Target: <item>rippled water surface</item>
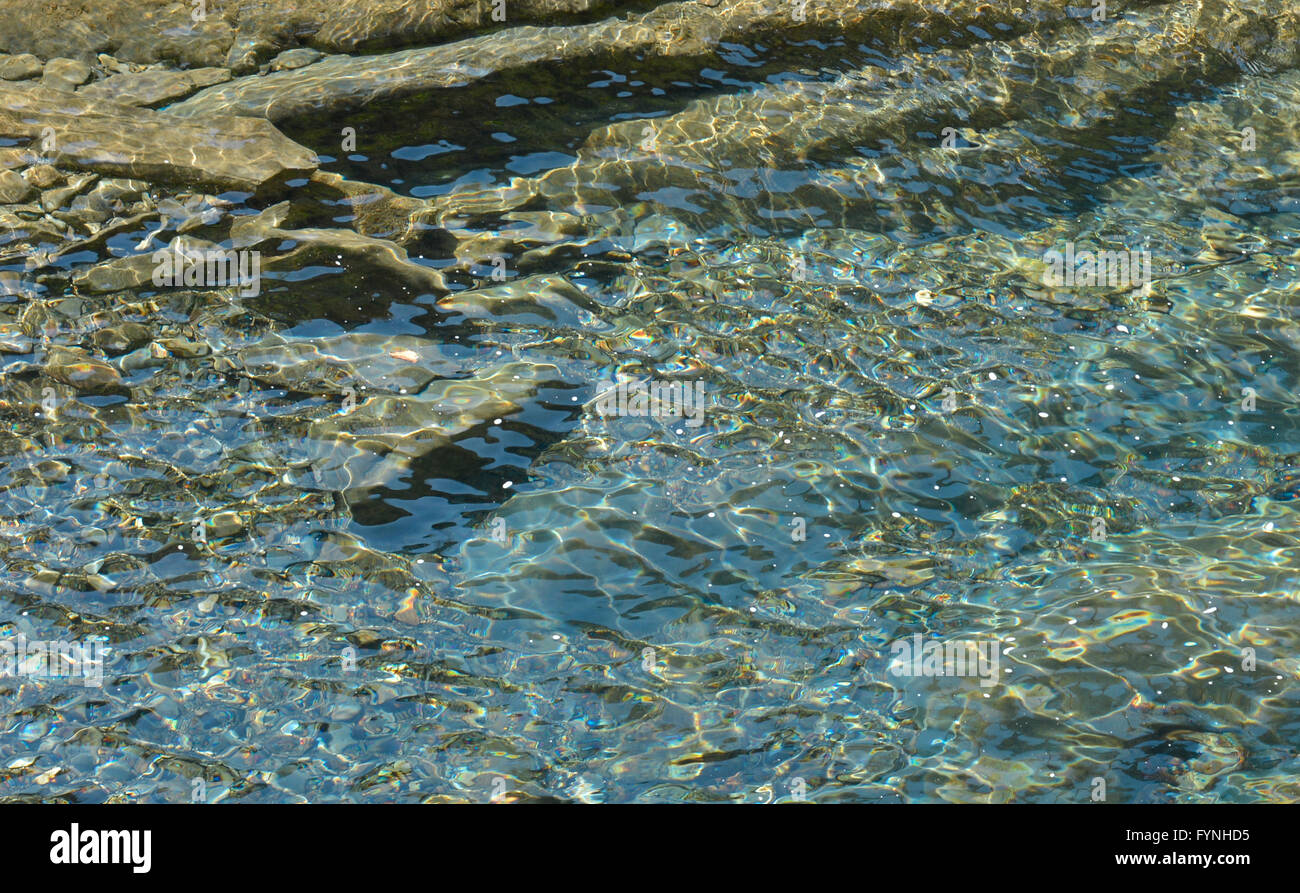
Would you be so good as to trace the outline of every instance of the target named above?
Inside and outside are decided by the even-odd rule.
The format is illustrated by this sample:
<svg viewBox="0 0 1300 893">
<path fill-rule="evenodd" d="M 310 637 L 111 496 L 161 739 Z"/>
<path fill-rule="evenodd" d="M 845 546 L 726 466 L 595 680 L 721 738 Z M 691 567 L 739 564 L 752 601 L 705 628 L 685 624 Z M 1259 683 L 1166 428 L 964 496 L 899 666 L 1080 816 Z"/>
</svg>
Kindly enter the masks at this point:
<svg viewBox="0 0 1300 893">
<path fill-rule="evenodd" d="M 0 632 L 11 638 L 108 640 L 103 687 L 21 675 L 0 680 L 0 796 L 31 799 L 191 801 L 198 777 L 209 801 L 404 800 L 1087 802 L 1103 778 L 1110 801 L 1294 801 L 1299 797 L 1300 337 L 1300 71 L 1244 29 L 1194 37 L 1177 4 L 1131 4 L 1100 23 L 1087 14 L 1030 28 L 862 29 L 760 37 L 681 57 L 613 53 L 498 72 L 465 84 L 277 122 L 286 135 L 319 154 L 324 173 L 274 198 L 151 191 L 164 215 L 38 265 L 5 251 L 19 287 L 0 303 Z M 186 235 L 231 247 L 252 231 L 263 254 L 262 288 L 87 287 L 85 272 Z M 1148 250 L 1149 287 L 1045 285 L 1045 252 Z M 702 382 L 703 422 L 601 413 L 597 397 L 621 381 Z M 996 642 L 998 678 L 899 674 L 893 642 Z M 121 384 L 88 389 L 86 362 L 111 365 Z M 387 187 L 357 203 L 349 182 Z"/>
</svg>

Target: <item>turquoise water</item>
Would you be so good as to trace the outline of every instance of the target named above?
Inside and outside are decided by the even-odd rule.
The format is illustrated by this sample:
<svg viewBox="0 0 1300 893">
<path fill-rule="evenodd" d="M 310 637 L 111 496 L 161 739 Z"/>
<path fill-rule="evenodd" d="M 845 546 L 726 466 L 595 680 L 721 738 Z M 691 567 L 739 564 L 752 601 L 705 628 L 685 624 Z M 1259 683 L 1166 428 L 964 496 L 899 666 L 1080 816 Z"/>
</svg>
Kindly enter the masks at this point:
<svg viewBox="0 0 1300 893">
<path fill-rule="evenodd" d="M 885 35 L 737 45 L 691 60 L 614 59 L 554 66 L 280 126 L 337 174 L 429 202 L 434 214 L 404 248 L 446 285 L 435 289 L 372 254 L 309 255 L 265 274 L 259 296 L 174 288 L 85 295 L 68 278 L 95 256 L 69 255 L 36 294 L 1 306 L 4 426 L 0 481 L 3 630 L 32 639 L 107 638 L 103 686 L 40 677 L 1 679 L 0 797 L 87 801 L 379 801 L 1088 802 L 1165 802 L 1293 801 L 1297 798 L 1298 350 L 1300 71 L 1190 40 L 1155 6 L 1021 36 L 954 32 L 907 51 Z M 61 395 L 57 412 L 40 415 L 43 357 L 62 345 L 92 347 L 122 370 L 126 393 Z M 701 382 L 703 421 L 602 413 L 598 397 L 619 382 Z M 1068 286 L 1047 281 L 1046 252 L 1148 251 L 1151 281 Z M 907 675 L 894 644 L 924 642 L 992 647 L 993 675 Z M 299 182 L 288 199 L 292 227 L 347 227 L 353 213 L 335 194 Z M 231 195 L 197 231 L 211 238 L 267 204 Z M 110 238 L 101 256 L 129 251 L 148 231 Z"/>
</svg>

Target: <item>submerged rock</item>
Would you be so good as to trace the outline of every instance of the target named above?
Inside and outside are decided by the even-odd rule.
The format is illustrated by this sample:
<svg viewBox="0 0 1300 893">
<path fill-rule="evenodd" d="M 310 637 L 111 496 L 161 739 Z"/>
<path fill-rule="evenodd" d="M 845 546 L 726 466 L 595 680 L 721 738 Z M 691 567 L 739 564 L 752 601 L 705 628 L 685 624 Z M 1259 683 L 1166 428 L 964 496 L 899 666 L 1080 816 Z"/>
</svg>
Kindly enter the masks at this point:
<svg viewBox="0 0 1300 893">
<path fill-rule="evenodd" d="M 433 215 L 433 206 L 426 200 L 400 195 L 383 186 L 346 179 L 336 173 L 317 171 L 312 177 L 312 183 L 337 194 L 341 203 L 347 207 L 352 215 L 352 228 L 362 235 L 393 240 L 402 245 L 417 237 L 429 224 Z"/>
<path fill-rule="evenodd" d="M 168 109 L 182 115 L 232 113 L 264 116 L 279 121 L 326 110 L 347 110 L 381 99 L 409 95 L 431 89 L 456 87 L 502 72 L 542 63 L 610 56 L 692 57 L 714 52 L 725 43 L 769 36 L 813 37 L 825 33 L 866 33 L 895 26 L 899 17 L 912 18 L 918 41 L 931 32 L 946 34 L 972 29 L 1025 31 L 1045 21 L 1063 21 L 1068 16 L 1057 4 L 1035 0 L 1026 14 L 999 12 L 977 0 L 949 0 L 940 5 L 943 15 L 929 16 L 925 9 L 905 0 L 846 4 L 837 0 L 810 0 L 799 4 L 772 3 L 767 0 L 739 0 L 714 9 L 697 2 L 668 3 L 649 12 L 587 24 L 546 27 L 521 26 L 445 45 L 374 56 L 327 58 L 305 69 L 277 72 L 260 78 L 245 78 L 205 91 Z M 348 35 L 349 17 L 338 17 L 320 39 L 322 47 L 352 49 L 371 46 L 364 32 Z"/>
<path fill-rule="evenodd" d="M 341 491 L 353 502 L 368 489 L 394 481 L 417 458 L 451 443 L 453 437 L 478 425 L 518 411 L 523 400 L 533 395 L 541 382 L 558 378 L 556 367 L 523 363 L 507 363 L 468 379 L 444 380 L 429 385 L 417 394 L 384 393 L 371 396 L 354 392 L 355 407 L 312 423 L 308 435 L 316 457 L 313 462 L 313 479 L 322 488 Z"/>
<path fill-rule="evenodd" d="M 564 277 L 556 274 L 541 274 L 503 285 L 476 289 L 453 294 L 439 301 L 438 309 L 469 319 L 516 325 L 568 326 L 576 328 L 600 317 L 601 307 Z"/>
<path fill-rule="evenodd" d="M 44 64 L 34 55 L 26 53 L 6 57 L 0 61 L 0 79 L 12 81 L 24 80 L 40 76 L 44 68 Z"/>
<path fill-rule="evenodd" d="M 7 204 L 15 204 L 27 201 L 36 191 L 34 187 L 16 171 L 10 170 L 0 171 L 0 203 Z"/>
<path fill-rule="evenodd" d="M 92 73 L 91 67 L 85 63 L 77 60 L 62 58 L 50 59 L 45 65 L 42 85 L 54 89 L 71 91 L 90 80 Z"/>
<path fill-rule="evenodd" d="M 1221 16 L 1223 3 L 1137 10 L 1090 32 L 1075 33 L 1045 54 L 1041 34 L 984 44 L 956 55 L 908 54 L 892 70 L 870 66 L 835 79 L 780 84 L 751 92 L 700 99 L 678 113 L 660 118 L 621 121 L 591 133 L 572 164 L 537 177 L 516 179 L 506 188 L 469 186 L 435 199 L 433 218 L 467 240 L 492 245 L 494 252 L 528 251 L 541 242 L 584 243 L 569 224 L 555 226 L 557 214 L 583 221 L 589 242 L 607 238 L 636 251 L 639 241 L 626 231 L 626 215 L 648 196 L 665 195 L 675 205 L 685 193 L 697 207 L 684 214 L 674 207 L 675 219 L 725 220 L 736 227 L 765 226 L 775 212 L 806 221 L 809 227 L 930 210 L 966 201 L 964 193 L 981 189 L 959 165 L 957 152 L 916 136 L 946 118 L 975 133 L 1013 121 L 1054 130 L 1053 140 L 1074 139 L 1079 131 L 1104 128 L 1121 110 L 1141 103 L 1145 95 L 1192 78 L 1203 84 L 1225 83 L 1240 76 L 1238 64 L 1223 46 L 1288 67 L 1300 60 L 1300 16 L 1277 1 L 1269 5 L 1272 29 L 1261 29 L 1259 15 Z M 544 203 L 553 217 L 534 229 L 502 228 L 500 234 L 458 230 L 467 216 L 521 220 L 515 209 Z M 843 170 L 826 167 L 795 190 L 775 189 L 761 180 L 760 171 L 801 169 L 826 158 L 850 158 Z M 950 178 L 956 198 L 936 192 L 914 197 L 896 183 L 919 161 L 931 176 Z M 899 144 L 899 150 L 868 160 L 854 158 L 855 146 Z M 1050 4 L 1032 4 L 1036 17 L 1051 18 Z M 1014 79 L 1003 76 L 1009 70 L 1035 74 Z M 588 208 L 612 209 L 588 218 Z M 1024 152 L 1043 153 L 1024 140 Z M 1125 77 L 1102 77 L 1118 69 Z"/>
<path fill-rule="evenodd" d="M 40 189 L 47 189 L 63 181 L 64 177 L 55 167 L 49 164 L 40 164 L 32 167 L 23 173 L 26 180 L 34 187 Z"/>
<path fill-rule="evenodd" d="M 64 207 L 87 186 L 99 178 L 94 174 L 83 174 L 71 177 L 66 185 L 48 190 L 42 195 L 41 202 L 42 208 L 49 213 Z"/>
<path fill-rule="evenodd" d="M 163 113 L 97 100 L 85 95 L 0 83 L 0 132 L 49 141 L 47 154 L 61 164 L 104 173 L 159 182 L 173 182 L 255 192 L 280 187 L 289 179 L 309 174 L 318 165 L 314 155 L 263 120 L 220 116 L 183 120 Z"/>
<path fill-rule="evenodd" d="M 319 228 L 287 229 L 280 226 L 288 209 L 288 203 L 281 203 L 258 215 L 235 221 L 231 229 L 232 243 L 239 248 L 251 248 L 270 243 L 287 251 L 265 260 L 264 270 L 297 270 L 312 264 L 343 267 L 346 259 L 348 268 L 358 266 L 372 276 L 379 276 L 389 283 L 396 282 L 420 292 L 443 293 L 448 289 L 441 271 L 412 260 L 404 247 L 386 239 L 370 237 L 350 230 Z"/>
<path fill-rule="evenodd" d="M 123 389 L 123 383 L 119 372 L 109 364 L 85 354 L 66 349 L 54 349 L 48 354 L 45 364 L 45 372 L 53 379 L 74 388 L 80 393 L 99 394 L 118 392 Z"/>
<path fill-rule="evenodd" d="M 304 67 L 313 63 L 325 56 L 321 51 L 308 48 L 298 48 L 281 52 L 270 64 L 270 71 L 292 70 Z"/>
<path fill-rule="evenodd" d="M 95 345 L 110 355 L 116 355 L 126 353 L 148 343 L 150 339 L 150 332 L 146 327 L 138 323 L 125 322 L 96 331 L 91 340 Z"/>
<path fill-rule="evenodd" d="M 218 65 L 251 71 L 283 50 L 305 43 L 328 51 L 370 51 L 455 36 L 496 24 L 493 0 L 303 0 L 263 0 L 257 3 L 205 4 L 197 21 L 195 4 L 173 0 L 99 0 L 70 7 L 58 0 L 7 0 L 0 22 L 0 50 L 16 53 L 29 52 L 45 57 L 63 55 L 92 60 L 97 53 L 111 51 L 117 59 L 140 63 L 168 60 L 195 66 Z M 511 0 L 507 11 L 511 23 L 546 21 L 558 16 L 575 16 L 624 4 L 615 0 Z"/>
<path fill-rule="evenodd" d="M 138 72 L 123 72 L 85 86 L 78 91 L 91 99 L 103 100 L 134 106 L 155 107 L 189 95 L 199 89 L 230 80 L 231 74 L 226 68 L 201 68 L 182 71 L 155 69 Z"/>
<path fill-rule="evenodd" d="M 157 265 L 152 260 L 150 254 L 137 254 L 111 260 L 88 268 L 73 275 L 73 282 L 78 288 L 90 293 L 109 293 L 150 287 L 154 270 Z"/>
<path fill-rule="evenodd" d="M 188 284 L 196 288 L 236 286 L 238 282 L 225 281 L 231 274 L 224 259 L 226 255 L 219 246 L 210 241 L 178 235 L 164 248 L 157 245 L 153 251 L 123 256 L 78 270 L 71 279 L 78 289 L 91 293 L 109 293 L 174 286 Z M 182 271 L 177 271 L 173 265 L 180 254 L 191 259 L 181 263 Z M 204 283 L 203 278 L 211 268 L 211 275 L 223 281 Z M 173 275 L 178 278 L 192 276 L 196 281 L 186 283 L 170 280 Z M 207 266 L 221 261 L 221 266 Z M 216 253 L 222 253 L 222 258 L 215 258 Z M 163 252 L 156 260 L 154 254 Z M 240 269 L 236 258 L 236 269 Z"/>
<path fill-rule="evenodd" d="M 357 390 L 419 392 L 436 379 L 466 374 L 462 364 L 446 356 L 438 344 L 423 338 L 360 332 L 351 332 L 343 335 L 298 339 L 274 334 L 237 352 L 238 365 L 259 382 L 308 394 L 337 395 L 348 385 Z"/>
<path fill-rule="evenodd" d="M 328 711 L 332 796 L 355 796 L 384 766 L 435 785 L 460 784 L 504 752 L 556 790 L 555 767 L 618 737 L 618 762 L 590 759 L 581 768 L 613 800 L 627 787 L 736 794 L 806 770 L 789 761 L 759 778 L 746 758 L 793 734 L 838 745 L 815 787 L 818 798 L 1063 799 L 1094 758 L 1129 775 L 1151 755 L 1166 790 L 1243 800 L 1262 776 L 1285 777 L 1277 732 L 1294 718 L 1294 570 L 1297 461 L 1285 423 L 1294 385 L 1291 264 L 1295 197 L 1296 77 L 1239 76 L 1285 58 L 1286 19 L 1233 18 L 1233 4 L 1188 0 L 1102 22 L 1067 22 L 1067 8 L 1028 41 L 967 3 L 878 1 L 890 36 L 925 48 L 872 45 L 883 64 L 834 75 L 856 51 L 833 42 L 807 51 L 809 72 L 732 96 L 670 95 L 662 116 L 595 130 L 570 168 L 426 201 L 321 172 L 280 205 L 196 195 L 39 166 L 8 184 L 56 209 L 0 207 L 4 264 L 0 332 L 12 407 L 36 407 L 45 390 L 124 393 L 114 369 L 131 375 L 133 398 L 9 416 L 12 461 L 0 480 L 9 507 L 0 542 L 12 580 L 75 622 L 103 624 L 124 659 L 105 694 L 119 713 L 151 697 L 168 724 L 143 723 L 130 741 L 91 729 L 60 745 L 89 796 L 158 794 L 130 770 L 98 772 L 115 750 L 206 757 L 230 750 L 204 712 L 187 709 L 195 667 L 223 668 L 232 722 L 266 700 L 255 684 L 288 668 L 322 692 L 269 721 L 253 715 L 258 767 L 231 753 L 237 779 L 256 769 L 290 791 L 304 775 L 276 759 Z M 1127 243 L 1151 235 L 1234 258 L 1181 293 L 1174 316 L 1105 305 L 1074 314 L 1027 295 L 1018 267 L 1055 243 L 1116 235 Z M 150 250 L 180 232 L 265 253 L 270 282 L 256 300 L 212 288 L 152 288 Z M 945 637 L 1015 632 L 996 685 L 886 674 L 885 643 L 919 630 Z M 598 376 L 699 385 L 699 423 L 608 408 Z M 235 8 L 159 41 L 203 43 L 216 24 L 256 62 L 296 33 L 248 29 Z M 425 769 L 412 742 L 429 730 L 490 736 L 461 774 Z M 534 713 L 550 742 L 504 732 L 521 710 L 498 695 L 524 655 L 539 686 Z M 367 711 L 404 750 L 376 768 L 349 722 Z M 515 249 L 506 282 L 462 290 L 461 269 Z M 361 648 L 359 675 L 341 685 L 316 658 L 347 641 Z M 662 41 L 706 53 L 713 37 L 688 10 Z M 443 600 L 426 583 L 446 558 L 458 587 Z M 1259 386 L 1262 414 L 1235 413 L 1236 388 Z M 69 232 L 112 213 L 134 213 L 75 243 Z M 959 149 L 935 145 L 949 113 L 964 139 Z M 1260 649 L 1260 676 L 1240 672 L 1244 646 Z M 131 140 L 134 115 L 101 98 Z M 143 254 L 69 272 L 132 245 Z M 1089 520 L 1110 523 L 1108 542 L 1087 540 Z M 1205 714 L 1165 710 L 1178 700 L 1209 705 Z M 940 388 L 951 385 L 958 409 L 940 408 Z M 793 697 L 819 709 L 781 714 Z M 1026 727 L 1047 752 L 1023 750 Z M 829 29 L 833 5 L 809 10 Z M 137 0 L 144 18 L 169 7 Z M 437 242 L 437 267 L 416 255 Z M 428 643 L 454 661 L 417 654 Z"/>
<path fill-rule="evenodd" d="M 0 170 L 10 170 L 23 167 L 34 162 L 37 158 L 31 151 L 12 147 L 0 147 Z"/>
</svg>

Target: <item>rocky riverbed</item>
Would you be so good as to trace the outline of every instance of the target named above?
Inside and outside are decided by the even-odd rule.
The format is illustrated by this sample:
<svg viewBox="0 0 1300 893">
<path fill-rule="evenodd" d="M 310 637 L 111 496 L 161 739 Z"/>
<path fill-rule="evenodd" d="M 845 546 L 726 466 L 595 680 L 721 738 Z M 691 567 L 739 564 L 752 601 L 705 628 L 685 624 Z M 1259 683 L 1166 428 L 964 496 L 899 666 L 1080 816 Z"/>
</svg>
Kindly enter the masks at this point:
<svg viewBox="0 0 1300 893">
<path fill-rule="evenodd" d="M 973 0 L 618 2 L 611 0 L 360 0 L 256 3 L 0 1 L 0 602 L 5 640 L 107 642 L 102 685 L 20 666 L 0 678 L 0 798 L 54 800 L 789 800 L 796 777 L 822 801 L 1087 801 L 1102 777 L 1116 801 L 1295 801 L 1300 440 L 1296 414 L 1300 238 L 1300 10 L 1284 0 L 1116 0 L 1103 13 L 1037 0 L 996 7 Z M 997 642 L 997 679 L 898 674 L 893 644 L 913 638 Z M 1066 246 L 1148 254 L 1149 282 L 1053 282 L 1048 253 Z M 644 380 L 704 393 L 703 425 L 602 404 L 600 395 Z"/>
</svg>

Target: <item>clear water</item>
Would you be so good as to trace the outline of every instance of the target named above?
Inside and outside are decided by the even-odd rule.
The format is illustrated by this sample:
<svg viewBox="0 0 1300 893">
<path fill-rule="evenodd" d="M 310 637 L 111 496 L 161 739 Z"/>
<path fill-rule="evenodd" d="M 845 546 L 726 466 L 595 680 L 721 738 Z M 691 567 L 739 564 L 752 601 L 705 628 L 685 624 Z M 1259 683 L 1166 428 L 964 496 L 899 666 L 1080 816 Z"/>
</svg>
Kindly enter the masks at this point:
<svg viewBox="0 0 1300 893">
<path fill-rule="evenodd" d="M 1168 9 L 1157 6 L 1026 37 L 956 34 L 904 53 L 888 36 L 731 46 L 712 57 L 559 65 L 281 127 L 338 174 L 430 201 L 442 216 L 406 245 L 412 259 L 446 276 L 447 292 L 419 288 L 375 260 L 318 258 L 266 273 L 261 294 L 147 288 L 104 295 L 80 294 L 68 277 L 89 262 L 133 251 L 150 226 L 68 258 L 30 294 L 0 304 L 4 425 L 0 443 L 0 608 L 6 637 L 108 639 L 103 687 L 47 678 L 0 679 L 0 795 L 18 799 L 190 801 L 201 777 L 204 800 L 916 801 L 1087 802 L 1103 778 L 1110 801 L 1293 801 L 1297 798 L 1300 413 L 1298 71 L 1223 55 L 1151 53 Z M 1072 241 L 1081 250 L 1149 250 L 1150 288 L 1045 286 L 1042 257 Z M 595 399 L 615 380 L 703 381 L 704 424 L 599 413 Z M 997 676 L 899 675 L 894 642 L 997 642 Z M 57 412 L 40 413 L 48 355 L 76 346 L 121 367 L 127 392 L 94 396 L 57 386 Z M 348 227 L 348 208 L 302 184 L 290 196 L 294 227 Z M 125 322 L 141 326 L 132 349 L 163 343 L 165 355 L 138 367 L 104 346 Z M 264 206 L 237 196 L 198 231 L 208 237 Z"/>
</svg>

